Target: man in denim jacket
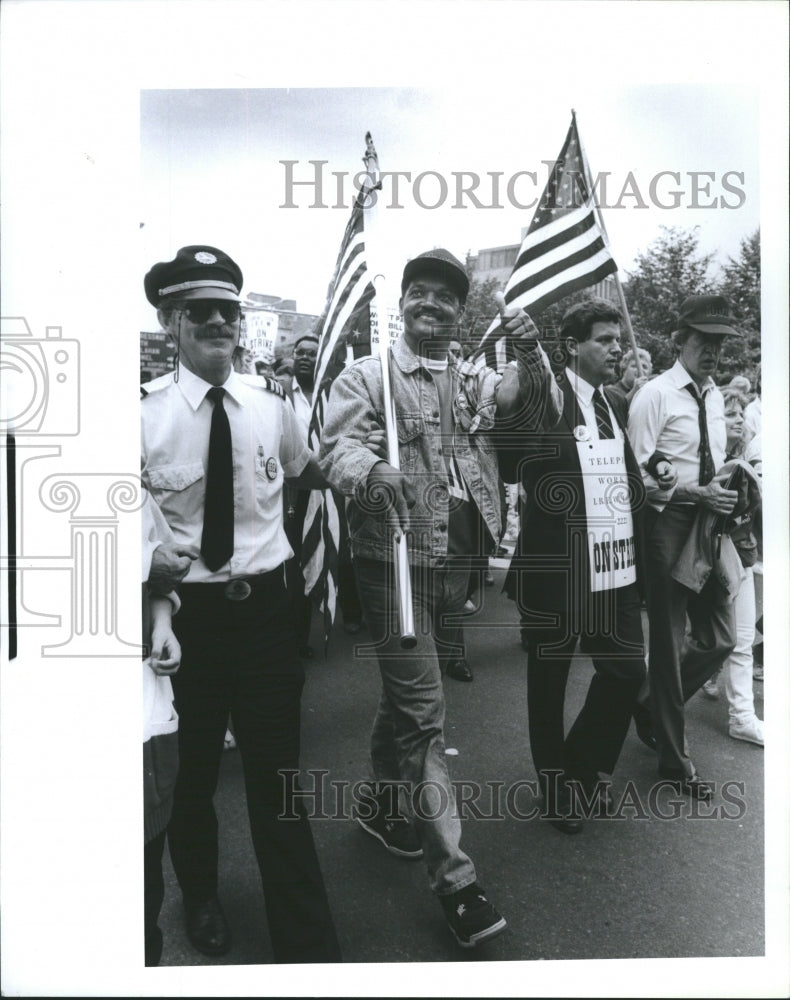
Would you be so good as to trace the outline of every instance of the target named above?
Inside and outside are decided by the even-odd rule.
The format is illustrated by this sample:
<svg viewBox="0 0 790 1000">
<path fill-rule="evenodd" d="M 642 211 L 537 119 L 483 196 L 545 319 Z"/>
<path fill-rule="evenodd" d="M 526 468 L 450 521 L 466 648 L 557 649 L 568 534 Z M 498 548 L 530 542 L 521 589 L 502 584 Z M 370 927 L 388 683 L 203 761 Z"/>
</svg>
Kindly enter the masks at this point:
<svg viewBox="0 0 790 1000">
<path fill-rule="evenodd" d="M 442 666 L 452 656 L 451 633 L 442 618 L 460 614 L 465 598 L 471 555 L 486 556 L 500 536 L 500 509 L 494 432 L 505 424 L 527 430 L 554 424 L 562 411 L 558 392 L 529 316 L 501 304 L 503 329 L 513 340 L 519 362 L 501 377 L 479 361 L 448 363 L 448 343 L 455 339 L 470 283 L 462 264 L 446 250 L 435 249 L 410 260 L 405 267 L 401 289 L 404 332 L 392 349 L 390 367 L 398 437 L 400 470 L 395 469 L 371 450 L 385 425 L 380 359 L 362 358 L 345 369 L 332 385 L 318 463 L 333 487 L 347 497 L 347 514 L 358 590 L 377 655 L 382 681 L 382 695 L 372 735 L 373 794 L 358 817 L 360 824 L 392 853 L 409 859 L 425 856 L 432 890 L 439 896 L 450 928 L 462 946 L 469 947 L 504 930 L 506 924 L 477 883 L 474 865 L 460 848 L 460 826 L 445 760 Z M 417 646 L 404 652 L 397 636 L 398 611 L 393 568 L 393 535 L 401 529 L 407 534 Z M 413 826 L 403 811 L 413 813 Z"/>
</svg>

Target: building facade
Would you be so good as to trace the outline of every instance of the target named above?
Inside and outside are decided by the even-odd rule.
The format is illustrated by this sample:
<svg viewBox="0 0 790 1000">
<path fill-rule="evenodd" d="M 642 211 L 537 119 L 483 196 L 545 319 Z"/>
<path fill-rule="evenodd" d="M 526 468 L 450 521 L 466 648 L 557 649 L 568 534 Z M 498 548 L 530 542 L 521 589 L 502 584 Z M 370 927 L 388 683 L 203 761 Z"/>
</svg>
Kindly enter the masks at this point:
<svg viewBox="0 0 790 1000">
<path fill-rule="evenodd" d="M 253 358 L 257 356 L 271 356 L 275 361 L 292 355 L 294 342 L 304 334 L 315 330 L 319 317 L 313 314 L 300 313 L 297 309 L 295 300 L 260 293 L 250 292 L 243 303 L 240 344 Z M 143 384 L 173 369 L 175 348 L 163 331 L 141 331 L 140 366 L 140 379 Z"/>
</svg>

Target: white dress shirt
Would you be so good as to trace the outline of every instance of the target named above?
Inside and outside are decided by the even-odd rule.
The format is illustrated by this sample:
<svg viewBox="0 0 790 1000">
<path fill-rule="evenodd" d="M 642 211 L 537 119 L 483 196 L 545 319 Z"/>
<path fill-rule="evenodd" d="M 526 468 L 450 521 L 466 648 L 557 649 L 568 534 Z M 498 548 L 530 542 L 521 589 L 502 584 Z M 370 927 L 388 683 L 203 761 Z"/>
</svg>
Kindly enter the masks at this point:
<svg viewBox="0 0 790 1000">
<path fill-rule="evenodd" d="M 292 383 L 293 406 L 301 428 L 302 428 L 305 441 L 307 440 L 312 409 L 312 404 L 307 397 L 294 376 Z"/>
<path fill-rule="evenodd" d="M 271 571 L 293 555 L 283 527 L 282 493 L 284 476 L 298 477 L 311 457 L 293 409 L 288 400 L 267 388 L 266 379 L 232 372 L 223 387 L 227 391 L 223 401 L 230 425 L 232 442 L 234 507 L 234 553 L 227 564 L 212 572 L 200 557 L 193 562 L 185 582 L 222 582 L 234 577 Z M 142 479 L 163 513 L 177 542 L 201 547 L 209 441 L 213 404 L 205 397 L 211 385 L 181 365 L 178 382 L 174 382 L 172 372 L 145 385 L 148 394 L 141 401 L 142 433 Z"/>
<path fill-rule="evenodd" d="M 143 501 L 141 509 L 142 541 L 142 568 L 141 579 L 143 583 L 149 579 L 154 552 L 160 545 L 174 541 L 173 534 L 161 511 L 147 490 L 143 490 Z"/>
<path fill-rule="evenodd" d="M 686 387 L 690 385 L 697 391 L 692 377 L 678 359 L 673 367 L 646 383 L 634 397 L 630 405 L 628 435 L 645 483 L 649 502 L 658 510 L 662 510 L 677 488 L 699 484 L 700 454 L 699 404 Z M 716 472 L 724 462 L 727 437 L 723 396 L 709 376 L 702 387 L 710 447 Z M 656 450 L 672 462 L 678 475 L 676 487 L 662 491 L 644 467 Z"/>
<path fill-rule="evenodd" d="M 593 401 L 594 387 L 570 368 L 565 367 L 565 375 L 577 398 L 580 410 L 590 433 L 590 440 L 600 440 L 596 415 Z M 609 413 L 610 421 L 614 432 L 615 440 L 623 441 L 623 434 L 601 386 L 599 390 Z"/>
</svg>

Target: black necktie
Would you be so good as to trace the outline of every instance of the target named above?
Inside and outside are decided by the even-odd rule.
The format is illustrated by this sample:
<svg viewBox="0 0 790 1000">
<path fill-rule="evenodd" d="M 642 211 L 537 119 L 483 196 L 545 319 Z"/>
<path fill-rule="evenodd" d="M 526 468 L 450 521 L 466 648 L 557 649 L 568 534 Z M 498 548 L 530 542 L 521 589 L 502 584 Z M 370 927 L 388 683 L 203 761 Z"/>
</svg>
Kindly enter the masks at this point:
<svg viewBox="0 0 790 1000">
<path fill-rule="evenodd" d="M 688 384 L 685 389 L 694 397 L 698 407 L 700 444 L 699 442 L 699 485 L 706 485 L 711 482 L 715 474 L 715 469 L 709 441 L 706 413 L 705 396 L 697 393 L 694 386 Z"/>
<path fill-rule="evenodd" d="M 224 388 L 214 387 L 205 394 L 213 402 L 213 408 L 209 444 L 208 468 L 206 488 L 201 553 L 208 568 L 215 571 L 228 562 L 233 553 L 234 527 L 233 492 L 233 473 L 230 425 L 223 404 Z"/>
<path fill-rule="evenodd" d="M 600 439 L 614 439 L 614 433 L 607 404 L 603 396 L 597 387 L 592 396 L 599 436 Z"/>
</svg>

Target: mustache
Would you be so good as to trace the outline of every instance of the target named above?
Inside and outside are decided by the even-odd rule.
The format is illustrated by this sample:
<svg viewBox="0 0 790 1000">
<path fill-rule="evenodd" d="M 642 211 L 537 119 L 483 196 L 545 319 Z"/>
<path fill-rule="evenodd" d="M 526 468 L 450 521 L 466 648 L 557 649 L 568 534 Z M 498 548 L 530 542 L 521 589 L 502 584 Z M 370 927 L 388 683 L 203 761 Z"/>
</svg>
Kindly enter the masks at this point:
<svg viewBox="0 0 790 1000">
<path fill-rule="evenodd" d="M 234 328 L 230 325 L 221 325 L 223 326 L 203 327 L 199 328 L 195 333 L 195 339 L 201 340 L 206 339 L 214 339 L 218 338 L 229 339 L 234 339 L 236 332 Z"/>
</svg>

